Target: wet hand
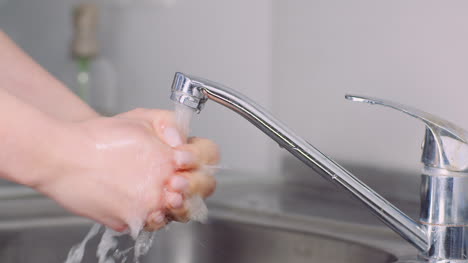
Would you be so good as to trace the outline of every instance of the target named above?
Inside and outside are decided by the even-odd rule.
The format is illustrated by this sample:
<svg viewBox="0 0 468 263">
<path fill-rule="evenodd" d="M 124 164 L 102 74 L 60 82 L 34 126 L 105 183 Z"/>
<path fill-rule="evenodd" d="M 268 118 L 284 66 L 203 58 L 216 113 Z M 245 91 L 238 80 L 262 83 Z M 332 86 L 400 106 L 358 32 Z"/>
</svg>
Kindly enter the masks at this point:
<svg viewBox="0 0 468 263">
<path fill-rule="evenodd" d="M 150 214 L 145 228 L 150 231 L 159 229 L 171 221 L 187 222 L 191 217 L 191 212 L 197 212 L 192 210 L 189 199 L 195 195 L 205 198 L 211 195 L 214 191 L 216 186 L 216 182 L 213 176 L 216 164 L 219 162 L 219 154 L 216 145 L 211 141 L 206 139 L 193 137 L 188 139 L 188 144 L 181 145 L 175 148 L 175 153 L 176 169 L 175 173 L 169 180 L 165 188 L 167 205 L 166 206 L 166 212 L 156 211 Z"/>
<path fill-rule="evenodd" d="M 55 151 L 59 161 L 51 174 L 37 183 L 36 188 L 54 199 L 74 213 L 88 217 L 119 231 L 129 228 L 133 233 L 145 225 L 147 229 L 157 230 L 172 220 L 184 221 L 188 219 L 186 201 L 192 195 L 208 196 L 214 191 L 215 183 L 211 170 L 206 168 L 217 163 L 219 156 L 216 145 L 209 140 L 196 138 L 190 139 L 188 144 L 183 144 L 184 139 L 178 133 L 172 113 L 167 111 L 139 109 L 110 118 L 100 118 L 64 125 L 63 132 L 64 136 L 57 139 Z"/>
</svg>

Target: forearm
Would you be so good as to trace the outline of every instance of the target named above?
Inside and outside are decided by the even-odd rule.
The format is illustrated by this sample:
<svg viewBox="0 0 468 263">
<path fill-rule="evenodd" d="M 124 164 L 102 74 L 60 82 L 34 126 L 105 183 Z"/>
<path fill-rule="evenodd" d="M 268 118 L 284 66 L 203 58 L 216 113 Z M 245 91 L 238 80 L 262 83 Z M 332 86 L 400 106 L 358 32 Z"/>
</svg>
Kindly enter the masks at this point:
<svg viewBox="0 0 468 263">
<path fill-rule="evenodd" d="M 88 119 L 99 116 L 94 110 L 81 100 L 60 82 L 35 62 L 9 39 L 7 35 L 0 31 L 0 87 L 6 90 L 17 98 L 49 115 L 62 120 L 66 120 L 75 121 Z"/>
<path fill-rule="evenodd" d="M 18 183 L 30 186 L 34 186 L 51 174 L 51 169 L 57 169 L 59 155 L 55 151 L 57 143 L 62 135 L 59 131 L 60 122 L 52 118 L 18 99 L 0 88 L 0 177 Z"/>
</svg>

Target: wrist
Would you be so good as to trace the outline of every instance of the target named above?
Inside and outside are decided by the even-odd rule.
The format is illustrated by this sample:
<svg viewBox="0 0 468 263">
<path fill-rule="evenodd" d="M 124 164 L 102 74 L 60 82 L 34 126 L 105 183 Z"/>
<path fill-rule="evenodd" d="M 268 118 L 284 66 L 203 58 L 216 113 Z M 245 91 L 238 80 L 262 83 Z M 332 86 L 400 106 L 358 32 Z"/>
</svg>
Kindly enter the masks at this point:
<svg viewBox="0 0 468 263">
<path fill-rule="evenodd" d="M 29 142 L 32 147 L 24 146 L 27 152 L 21 160 L 20 162 L 16 163 L 19 167 L 13 167 L 14 181 L 32 188 L 37 189 L 61 174 L 63 164 L 62 159 L 64 158 L 63 154 L 60 150 L 61 141 L 64 141 L 67 135 L 64 131 L 65 127 L 65 123 L 54 119 L 48 119 L 43 122 L 43 126 L 38 128 Z"/>
<path fill-rule="evenodd" d="M 80 126 L 79 122 L 62 121 L 54 116 L 51 116 L 24 102 L 4 90 L 0 89 L 0 132 L 0 177 L 21 184 L 38 189 L 49 181 L 56 179 L 66 173 L 65 168 L 73 165 L 74 153 L 82 142 L 81 138 L 78 138 L 75 126 Z M 91 119 L 98 115 L 93 113 L 89 115 Z"/>
</svg>

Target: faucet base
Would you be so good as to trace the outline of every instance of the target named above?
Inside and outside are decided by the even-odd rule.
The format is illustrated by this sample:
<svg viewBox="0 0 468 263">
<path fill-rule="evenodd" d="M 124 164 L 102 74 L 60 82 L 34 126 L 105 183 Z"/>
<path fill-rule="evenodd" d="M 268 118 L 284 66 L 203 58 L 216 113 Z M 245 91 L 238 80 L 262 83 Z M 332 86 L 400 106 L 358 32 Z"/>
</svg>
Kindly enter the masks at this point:
<svg viewBox="0 0 468 263">
<path fill-rule="evenodd" d="M 467 173 L 451 172 L 441 169 L 426 167 L 423 170 L 421 189 L 421 211 L 420 222 L 426 226 L 429 240 L 429 249 L 421 255 L 430 260 L 436 260 L 431 262 L 468 262 L 468 209 L 466 205 L 468 202 L 468 177 Z"/>
</svg>

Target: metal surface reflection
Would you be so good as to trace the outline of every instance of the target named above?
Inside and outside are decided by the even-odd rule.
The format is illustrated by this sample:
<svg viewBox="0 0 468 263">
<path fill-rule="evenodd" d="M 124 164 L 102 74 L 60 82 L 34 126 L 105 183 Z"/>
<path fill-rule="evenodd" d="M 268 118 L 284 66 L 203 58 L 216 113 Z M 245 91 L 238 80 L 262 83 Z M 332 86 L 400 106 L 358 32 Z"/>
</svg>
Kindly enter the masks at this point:
<svg viewBox="0 0 468 263">
<path fill-rule="evenodd" d="M 242 116 L 258 128 L 297 158 L 329 180 L 339 185 L 351 193 L 366 205 L 372 212 L 397 233 L 412 244 L 421 252 L 421 256 L 430 261 L 441 262 L 458 262 L 467 260 L 467 242 L 464 237 L 468 223 L 468 215 L 465 211 L 465 206 L 468 199 L 468 191 L 463 191 L 468 185 L 468 159 L 467 132 L 453 124 L 422 111 L 403 105 L 384 100 L 359 96 L 345 96 L 350 100 L 385 106 L 398 110 L 422 121 L 427 125 L 423 150 L 422 161 L 425 165 L 423 172 L 421 215 L 420 223 L 414 221 L 330 158 L 300 137 L 271 115 L 268 111 L 245 96 L 223 85 L 201 78 L 180 73 L 176 73 L 172 87 L 171 99 L 196 110 L 201 111 L 205 102 L 209 99 L 229 108 Z"/>
</svg>

